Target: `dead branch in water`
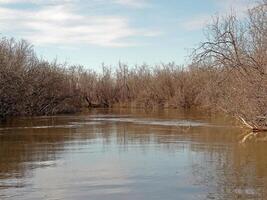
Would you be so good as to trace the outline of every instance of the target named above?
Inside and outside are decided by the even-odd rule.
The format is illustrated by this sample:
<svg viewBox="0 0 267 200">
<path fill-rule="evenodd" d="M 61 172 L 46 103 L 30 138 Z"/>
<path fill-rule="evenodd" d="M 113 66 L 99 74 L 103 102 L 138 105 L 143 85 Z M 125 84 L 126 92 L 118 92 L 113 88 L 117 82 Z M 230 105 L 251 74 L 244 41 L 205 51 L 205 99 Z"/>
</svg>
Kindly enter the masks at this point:
<svg viewBox="0 0 267 200">
<path fill-rule="evenodd" d="M 249 124 L 243 117 L 240 116 L 236 117 L 240 120 L 238 121 L 241 121 L 242 124 L 246 126 L 244 127 L 246 127 L 253 130 L 253 129 L 258 128 L 254 126 Z"/>
<path fill-rule="evenodd" d="M 240 120 L 242 124 L 247 128 L 251 129 L 253 133 L 254 131 L 254 133 L 257 132 L 266 132 L 267 130 L 267 128 L 263 127 L 260 127 L 252 123 L 246 122 L 248 121 L 243 118 L 244 117 L 238 116 L 239 122 Z"/>
</svg>

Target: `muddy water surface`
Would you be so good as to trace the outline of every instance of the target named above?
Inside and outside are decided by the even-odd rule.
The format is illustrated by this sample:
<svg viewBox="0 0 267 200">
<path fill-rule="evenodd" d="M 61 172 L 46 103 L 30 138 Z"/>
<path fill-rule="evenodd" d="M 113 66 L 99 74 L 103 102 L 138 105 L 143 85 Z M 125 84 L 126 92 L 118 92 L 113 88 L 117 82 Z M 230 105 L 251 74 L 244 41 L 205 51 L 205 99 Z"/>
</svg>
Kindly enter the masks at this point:
<svg viewBox="0 0 267 200">
<path fill-rule="evenodd" d="M 0 200 L 83 200 L 87 199 L 94 200 L 162 200 L 183 199 L 187 200 L 212 199 L 266 199 L 267 193 L 267 143 L 253 140 L 240 143 L 246 133 L 233 125 L 225 119 L 210 118 L 202 114 L 173 111 L 163 111 L 151 112 L 123 110 L 95 110 L 87 114 L 69 116 L 25 118 L 16 119 L 0 124 Z"/>
</svg>

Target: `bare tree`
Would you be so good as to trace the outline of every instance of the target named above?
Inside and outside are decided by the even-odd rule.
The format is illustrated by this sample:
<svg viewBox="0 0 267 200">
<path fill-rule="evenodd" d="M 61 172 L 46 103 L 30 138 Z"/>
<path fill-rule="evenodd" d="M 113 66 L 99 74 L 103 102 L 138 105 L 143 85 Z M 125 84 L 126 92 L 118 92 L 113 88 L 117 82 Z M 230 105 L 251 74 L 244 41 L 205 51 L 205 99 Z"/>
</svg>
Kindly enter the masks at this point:
<svg viewBox="0 0 267 200">
<path fill-rule="evenodd" d="M 237 19 L 233 14 L 225 18 L 216 18 L 213 24 L 207 28 L 207 41 L 203 43 L 199 48 L 195 50 L 194 59 L 195 62 L 211 66 L 218 69 L 222 75 L 219 80 L 217 80 L 218 88 L 221 92 L 220 97 L 220 108 L 225 111 L 235 116 L 243 122 L 246 126 L 255 130 L 265 130 L 264 126 L 267 126 L 267 75 L 266 71 L 267 59 L 266 61 L 267 53 L 267 31 L 267 17 L 266 15 L 267 7 L 266 0 L 256 7 L 250 10 L 248 19 L 244 21 Z"/>
</svg>

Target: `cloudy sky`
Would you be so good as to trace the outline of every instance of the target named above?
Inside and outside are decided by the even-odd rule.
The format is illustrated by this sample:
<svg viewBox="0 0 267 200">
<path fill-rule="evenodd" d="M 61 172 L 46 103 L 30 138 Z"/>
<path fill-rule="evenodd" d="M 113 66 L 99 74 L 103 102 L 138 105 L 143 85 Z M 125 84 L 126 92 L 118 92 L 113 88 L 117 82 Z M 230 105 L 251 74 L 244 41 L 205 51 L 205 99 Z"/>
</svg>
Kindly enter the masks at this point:
<svg viewBox="0 0 267 200">
<path fill-rule="evenodd" d="M 191 48 L 195 47 L 203 38 L 203 27 L 211 20 L 211 16 L 217 14 L 224 14 L 234 9 L 241 18 L 246 9 L 254 4 L 254 0 L 0 0 L 0 33 L 4 36 L 27 40 L 33 44 L 39 56 L 51 60 L 55 58 L 62 62 L 67 62 L 71 64 L 83 64 L 90 68 L 98 69 L 103 62 L 110 65 L 114 65 L 120 61 L 131 65 L 144 63 L 155 64 L 174 61 L 179 64 L 183 63 Z"/>
</svg>

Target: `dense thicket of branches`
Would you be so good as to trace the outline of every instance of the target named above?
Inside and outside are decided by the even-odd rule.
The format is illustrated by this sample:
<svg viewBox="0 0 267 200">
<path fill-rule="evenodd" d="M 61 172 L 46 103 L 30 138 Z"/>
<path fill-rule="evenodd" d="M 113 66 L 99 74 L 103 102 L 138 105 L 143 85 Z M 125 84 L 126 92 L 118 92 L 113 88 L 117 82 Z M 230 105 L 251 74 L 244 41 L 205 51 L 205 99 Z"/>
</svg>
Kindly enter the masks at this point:
<svg viewBox="0 0 267 200">
<path fill-rule="evenodd" d="M 217 71 L 218 77 L 214 82 L 217 86 L 217 94 L 216 107 L 239 118 L 245 125 L 256 130 L 267 125 L 267 1 L 263 0 L 261 4 L 248 11 L 248 17 L 244 20 L 239 20 L 233 15 L 223 18 L 217 18 L 212 25 L 207 28 L 207 41 L 203 43 L 195 52 L 194 58 L 199 66 L 207 66 L 211 67 Z M 215 96 L 211 93 L 208 93 L 207 96 Z"/>
<path fill-rule="evenodd" d="M 79 111 L 84 107 L 107 107 L 114 106 L 159 107 L 188 108 L 195 107 L 217 111 L 222 111 L 230 114 L 241 120 L 248 126 L 259 129 L 267 126 L 267 21 L 266 17 L 267 5 L 265 0 L 260 5 L 250 10 L 246 19 L 239 20 L 233 15 L 228 17 L 215 19 L 213 24 L 207 28 L 207 40 L 200 45 L 194 52 L 191 65 L 184 67 L 178 66 L 173 63 L 152 67 L 143 65 L 132 68 L 120 63 L 115 72 L 104 66 L 101 74 L 86 69 L 81 66 L 66 66 L 55 63 L 50 63 L 37 58 L 31 46 L 25 41 L 18 42 L 4 38 L 0 39 L 0 118 L 19 115 L 50 115 L 58 113 L 75 112 Z"/>
<path fill-rule="evenodd" d="M 49 63 L 38 59 L 35 55 L 31 46 L 27 42 L 23 41 L 17 42 L 12 39 L 10 40 L 3 38 L 0 41 L 0 118 L 5 118 L 9 116 L 22 115 L 47 115 L 62 112 L 67 112 L 76 111 L 80 103 L 79 94 L 77 93 L 76 82 L 74 75 L 71 70 L 59 65 L 55 63 Z"/>
</svg>

